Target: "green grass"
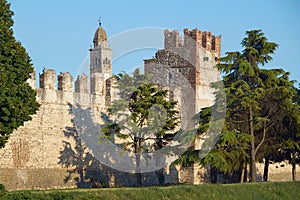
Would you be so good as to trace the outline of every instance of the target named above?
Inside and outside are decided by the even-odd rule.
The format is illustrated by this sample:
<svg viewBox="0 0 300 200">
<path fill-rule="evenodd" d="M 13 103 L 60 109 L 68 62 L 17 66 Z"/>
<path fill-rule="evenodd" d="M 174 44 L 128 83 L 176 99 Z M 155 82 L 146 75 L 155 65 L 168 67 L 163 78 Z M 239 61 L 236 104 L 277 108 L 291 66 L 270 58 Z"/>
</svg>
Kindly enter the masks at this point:
<svg viewBox="0 0 300 200">
<path fill-rule="evenodd" d="M 79 189 L 57 190 L 35 191 L 15 191 L 3 193 L 0 192 L 0 199 L 6 199 L 4 200 L 15 199 L 76 199 L 80 200 L 101 199 L 108 199 L 112 200 L 123 199 L 127 200 L 142 199 L 156 200 L 159 199 L 171 200 L 176 199 L 192 199 L 196 200 L 201 199 L 243 199 L 241 200 L 252 199 L 300 199 L 300 182 L 269 182 L 267 183 L 255 183 L 214 185 L 209 184 L 193 186 L 194 185 L 184 185 L 160 187 L 130 188 L 118 188 L 96 189 Z"/>
</svg>

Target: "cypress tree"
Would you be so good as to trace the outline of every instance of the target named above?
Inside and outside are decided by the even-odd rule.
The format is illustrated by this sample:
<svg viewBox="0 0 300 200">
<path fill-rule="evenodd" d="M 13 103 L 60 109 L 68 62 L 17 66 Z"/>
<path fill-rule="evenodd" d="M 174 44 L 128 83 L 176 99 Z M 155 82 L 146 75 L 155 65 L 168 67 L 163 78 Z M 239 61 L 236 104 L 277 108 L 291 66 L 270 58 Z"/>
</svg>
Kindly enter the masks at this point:
<svg viewBox="0 0 300 200">
<path fill-rule="evenodd" d="M 12 27 L 14 23 L 12 17 L 14 13 L 10 9 L 10 4 L 5 1 L 7 0 L 0 0 L 0 148 L 4 147 L 10 135 L 14 130 L 23 125 L 25 121 L 31 120 L 31 115 L 36 113 L 36 112 L 40 105 L 36 101 L 36 93 L 26 81 L 29 79 L 33 69 L 30 58 L 25 49 L 14 37 Z"/>
</svg>

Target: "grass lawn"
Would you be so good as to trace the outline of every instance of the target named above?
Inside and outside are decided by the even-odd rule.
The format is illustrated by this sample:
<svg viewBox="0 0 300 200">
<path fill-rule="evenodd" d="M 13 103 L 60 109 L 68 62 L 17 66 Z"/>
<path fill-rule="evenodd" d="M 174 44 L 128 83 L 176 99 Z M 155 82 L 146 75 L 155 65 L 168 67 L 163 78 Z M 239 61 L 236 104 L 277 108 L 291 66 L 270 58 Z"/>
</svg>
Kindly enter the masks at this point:
<svg viewBox="0 0 300 200">
<path fill-rule="evenodd" d="M 53 190 L 39 191 L 24 191 L 0 192 L 0 199 L 6 200 L 13 199 L 74 199 L 78 200 L 101 199 L 107 199 L 111 200 L 116 199 L 124 199 L 128 200 L 139 199 L 149 199 L 157 200 L 163 199 L 167 200 L 180 199 L 192 199 L 196 200 L 201 199 L 240 199 L 244 200 L 249 199 L 300 199 L 300 182 L 263 182 L 261 183 L 229 184 L 221 184 L 223 185 L 216 184 L 194 185 L 183 185 L 160 187 L 129 188 L 82 189 Z"/>
</svg>

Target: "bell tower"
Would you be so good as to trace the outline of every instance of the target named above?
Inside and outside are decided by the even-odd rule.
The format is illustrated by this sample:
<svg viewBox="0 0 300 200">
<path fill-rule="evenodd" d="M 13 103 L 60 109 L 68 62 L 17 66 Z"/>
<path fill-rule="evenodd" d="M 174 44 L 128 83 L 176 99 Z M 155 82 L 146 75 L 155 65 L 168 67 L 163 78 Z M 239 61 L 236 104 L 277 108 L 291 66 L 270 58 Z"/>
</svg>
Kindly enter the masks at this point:
<svg viewBox="0 0 300 200">
<path fill-rule="evenodd" d="M 93 94 L 101 95 L 105 95 L 105 90 L 106 80 L 111 77 L 112 77 L 112 51 L 109 47 L 106 32 L 102 26 L 101 27 L 101 22 L 99 19 L 99 26 L 96 31 L 94 35 L 93 43 L 93 47 L 90 49 L 90 93 Z"/>
</svg>

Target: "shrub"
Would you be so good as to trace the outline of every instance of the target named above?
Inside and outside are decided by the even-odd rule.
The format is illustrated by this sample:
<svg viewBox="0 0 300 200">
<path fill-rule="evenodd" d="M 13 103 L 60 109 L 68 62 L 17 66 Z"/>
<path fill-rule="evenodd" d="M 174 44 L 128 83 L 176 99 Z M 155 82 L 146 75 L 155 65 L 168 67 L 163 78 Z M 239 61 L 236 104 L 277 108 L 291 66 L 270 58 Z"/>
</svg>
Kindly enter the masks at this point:
<svg viewBox="0 0 300 200">
<path fill-rule="evenodd" d="M 0 191 L 5 191 L 5 186 L 4 185 L 0 183 Z"/>
</svg>

